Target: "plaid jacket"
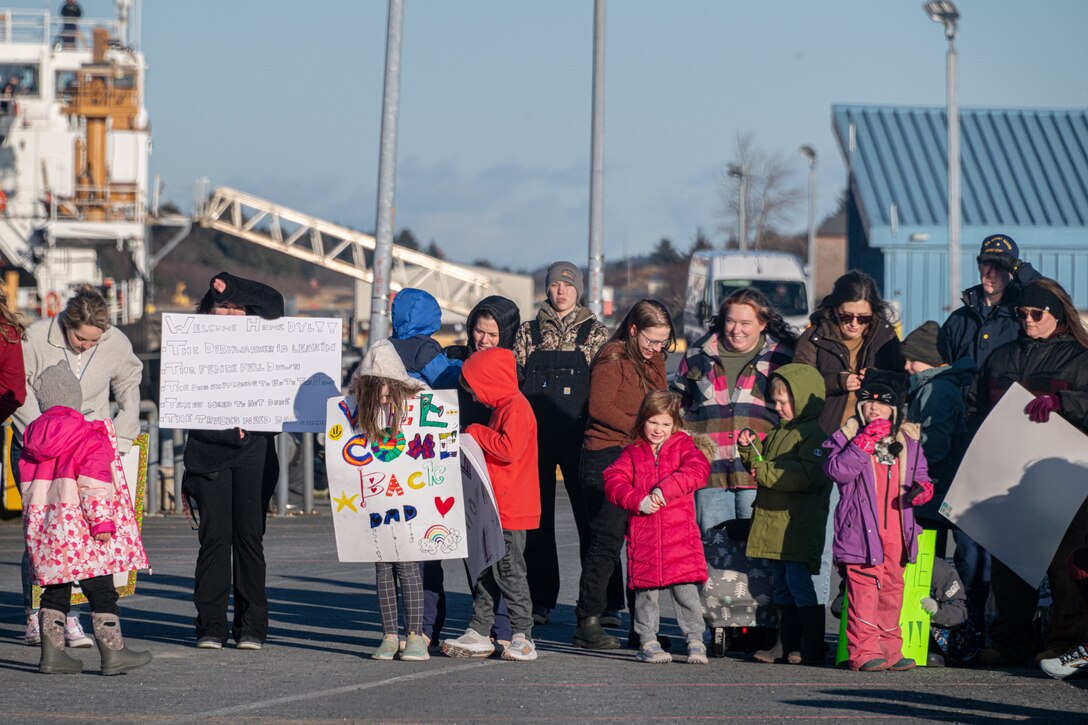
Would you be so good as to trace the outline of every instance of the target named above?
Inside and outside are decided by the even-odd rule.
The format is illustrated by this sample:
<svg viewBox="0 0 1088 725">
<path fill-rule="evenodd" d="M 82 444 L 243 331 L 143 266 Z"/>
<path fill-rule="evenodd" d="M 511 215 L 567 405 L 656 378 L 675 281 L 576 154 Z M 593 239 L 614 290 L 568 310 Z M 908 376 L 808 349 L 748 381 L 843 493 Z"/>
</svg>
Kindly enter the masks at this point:
<svg viewBox="0 0 1088 725">
<path fill-rule="evenodd" d="M 686 351 L 670 388 L 681 396 L 681 412 L 687 431 L 708 435 L 717 448 L 707 488 L 754 489 L 757 485 L 736 455 L 736 437 L 742 429 L 749 428 L 756 432 L 761 440 L 779 423 L 778 415 L 766 405 L 768 378 L 775 369 L 792 361 L 793 348 L 766 334 L 764 344 L 742 371 L 735 388 L 718 362 L 718 335 L 711 331 Z"/>
</svg>

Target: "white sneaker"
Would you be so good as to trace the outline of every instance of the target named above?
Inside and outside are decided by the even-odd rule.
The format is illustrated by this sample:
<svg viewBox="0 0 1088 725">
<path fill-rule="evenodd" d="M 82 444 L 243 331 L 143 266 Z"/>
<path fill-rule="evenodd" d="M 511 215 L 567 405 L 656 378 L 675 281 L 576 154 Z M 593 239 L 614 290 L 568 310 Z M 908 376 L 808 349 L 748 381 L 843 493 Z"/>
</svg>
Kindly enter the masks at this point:
<svg viewBox="0 0 1088 725">
<path fill-rule="evenodd" d="M 513 661 L 533 661 L 537 659 L 538 655 L 535 645 L 524 633 L 519 633 L 514 635 L 509 645 L 505 649 L 502 655 L 502 659 Z"/>
<path fill-rule="evenodd" d="M 1040 666 L 1043 672 L 1056 679 L 1064 679 L 1084 669 L 1088 672 L 1088 653 L 1084 644 L 1072 649 L 1056 658 L 1040 660 Z"/>
<path fill-rule="evenodd" d="M 495 647 L 490 638 L 482 635 L 470 627 L 460 638 L 444 640 L 442 647 L 443 652 L 450 657 L 456 657 L 487 658 L 494 652 Z"/>
<path fill-rule="evenodd" d="M 69 616 L 66 618 L 65 633 L 65 638 L 66 646 L 72 648 L 89 648 L 93 646 L 93 642 L 85 633 L 82 627 L 78 616 Z"/>
<path fill-rule="evenodd" d="M 27 619 L 24 637 L 24 643 L 28 646 L 36 646 L 40 645 L 41 639 L 38 613 L 36 610 L 27 614 Z"/>
</svg>

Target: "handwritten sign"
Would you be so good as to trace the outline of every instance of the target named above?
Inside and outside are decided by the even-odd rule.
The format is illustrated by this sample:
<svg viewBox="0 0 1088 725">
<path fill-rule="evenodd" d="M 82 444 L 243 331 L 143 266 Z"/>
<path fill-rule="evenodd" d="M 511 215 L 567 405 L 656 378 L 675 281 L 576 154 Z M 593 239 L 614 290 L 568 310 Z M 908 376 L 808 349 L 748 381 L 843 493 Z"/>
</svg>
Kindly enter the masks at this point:
<svg viewBox="0 0 1088 725">
<path fill-rule="evenodd" d="M 326 462 L 338 555 L 341 562 L 418 561 L 467 557 L 465 503 L 463 499 L 456 391 L 427 391 L 409 400 L 396 435 L 389 430 L 375 441 L 359 433 L 355 426 L 356 404 L 351 397 L 330 398 L 327 402 L 326 439 Z"/>
<path fill-rule="evenodd" d="M 342 320 L 331 318 L 283 318 L 268 320 L 253 316 L 232 316 L 163 314 L 159 426 L 164 428 L 221 429 L 237 427 L 254 431 L 323 431 L 327 399 L 340 395 Z"/>
</svg>

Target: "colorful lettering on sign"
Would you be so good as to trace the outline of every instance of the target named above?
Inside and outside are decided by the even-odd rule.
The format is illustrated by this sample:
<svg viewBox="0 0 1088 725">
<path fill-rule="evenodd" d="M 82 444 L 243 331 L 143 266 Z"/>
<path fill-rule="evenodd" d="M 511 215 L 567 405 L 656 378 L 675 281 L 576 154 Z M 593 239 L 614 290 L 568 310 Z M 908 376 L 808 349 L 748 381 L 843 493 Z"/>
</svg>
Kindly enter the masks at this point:
<svg viewBox="0 0 1088 725">
<path fill-rule="evenodd" d="M 420 420 L 419 427 L 434 427 L 447 428 L 449 424 L 443 421 L 429 419 L 429 414 L 434 414 L 441 417 L 444 408 L 432 405 L 433 394 L 429 393 L 422 393 L 420 396 L 421 403 Z"/>
<path fill-rule="evenodd" d="M 357 409 L 354 413 L 349 409 L 346 403 L 346 400 L 342 400 L 338 402 L 338 407 L 348 420 L 351 427 L 354 428 L 357 422 Z"/>
<path fill-rule="evenodd" d="M 372 529 L 384 525 L 389 525 L 393 523 L 400 523 L 402 520 L 401 513 L 401 509 L 393 508 L 387 510 L 384 515 L 377 513 L 370 513 L 370 525 Z M 413 520 L 417 514 L 415 507 L 406 504 L 403 508 L 403 522 L 407 522 Z"/>
<path fill-rule="evenodd" d="M 440 459 L 454 458 L 457 457 L 458 446 L 457 443 L 457 431 L 452 431 L 445 433 L 439 433 L 440 455 Z"/>
<path fill-rule="evenodd" d="M 365 466 L 370 463 L 373 459 L 368 440 L 366 436 L 362 434 L 356 434 L 345 443 L 343 449 L 342 453 L 344 461 L 353 466 L 360 467 Z"/>
<path fill-rule="evenodd" d="M 417 433 L 413 439 L 408 445 L 408 455 L 416 459 L 422 458 L 429 459 L 434 457 L 434 440 L 432 435 L 428 434 L 424 437 Z"/>
<path fill-rule="evenodd" d="M 404 450 L 406 444 L 404 434 L 400 430 L 394 435 L 389 427 L 382 430 L 381 437 L 370 444 L 370 450 L 380 461 L 388 463 L 399 457 Z"/>
<path fill-rule="evenodd" d="M 366 498 L 377 496 L 384 492 L 384 486 L 381 485 L 385 478 L 385 474 L 381 473 L 375 473 L 365 474 L 361 471 L 359 472 L 361 493 L 362 495 L 361 508 L 366 508 Z"/>
<path fill-rule="evenodd" d="M 388 497 L 396 495 L 404 495 L 404 490 L 397 480 L 395 475 L 390 475 L 390 482 L 385 494 Z"/>
</svg>

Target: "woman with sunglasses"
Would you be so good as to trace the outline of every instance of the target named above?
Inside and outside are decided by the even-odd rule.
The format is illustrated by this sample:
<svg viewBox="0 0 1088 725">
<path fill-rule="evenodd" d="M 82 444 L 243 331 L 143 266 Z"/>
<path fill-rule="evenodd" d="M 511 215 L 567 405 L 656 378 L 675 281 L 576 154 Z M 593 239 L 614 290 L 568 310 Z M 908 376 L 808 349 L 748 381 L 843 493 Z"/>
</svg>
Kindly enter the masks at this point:
<svg viewBox="0 0 1088 725">
<path fill-rule="evenodd" d="M 675 335 L 667 309 L 659 301 L 644 299 L 635 304 L 594 359 L 590 369 L 589 419 L 585 435 L 581 461 L 582 496 L 588 522 L 589 543 L 582 567 L 576 611 L 578 622 L 573 644 L 586 649 L 614 649 L 619 647 L 618 639 L 604 632 L 600 618 L 607 605 L 608 583 L 619 563 L 627 522 L 627 513 L 607 500 L 604 493 L 604 470 L 618 458 L 626 446 L 633 442 L 633 431 L 641 402 L 647 393 L 667 386 L 665 358 L 675 345 Z"/>
<path fill-rule="evenodd" d="M 696 512 L 699 528 L 704 533 L 726 520 L 752 518 L 757 484 L 736 455 L 737 438 L 744 429 L 751 429 L 761 441 L 779 422 L 779 416 L 768 404 L 768 381 L 773 370 L 792 361 L 796 337 L 763 293 L 753 288 L 744 288 L 733 293 L 723 301 L 708 333 L 688 348 L 674 378 L 672 389 L 681 395 L 681 413 L 689 432 L 707 434 L 717 446 L 708 485 L 695 493 Z"/>
<path fill-rule="evenodd" d="M 892 324 L 894 318 L 892 307 L 880 297 L 875 281 L 863 272 L 852 270 L 836 280 L 832 292 L 824 298 L 810 318 L 811 323 L 797 343 L 795 362 L 804 363 L 816 368 L 824 378 L 827 397 L 820 424 L 829 435 L 836 431 L 855 413 L 857 405 L 856 393 L 861 387 L 862 373 L 867 367 L 888 370 L 903 370 L 899 339 Z"/>
<path fill-rule="evenodd" d="M 1023 412 L 1036 422 L 1044 423 L 1056 414 L 1088 433 L 1088 333 L 1066 291 L 1054 279 L 1038 278 L 1023 287 L 1015 309 L 1022 328 L 1021 338 L 995 349 L 983 366 L 968 402 L 973 405 L 972 423 L 980 423 L 1013 383 L 1020 383 L 1036 396 Z M 991 584 L 999 615 L 988 631 L 994 647 L 983 650 L 980 661 L 985 664 L 1016 664 L 1034 657 L 1036 661 L 1056 658 L 1088 639 L 1088 617 L 1064 562 L 1074 550 L 1088 544 L 1088 501 L 1076 513 L 1047 570 L 1053 602 L 1045 644 L 1040 639 L 1033 622 L 1038 601 L 1036 582 L 1027 583 L 996 558 L 992 559 Z"/>
</svg>

